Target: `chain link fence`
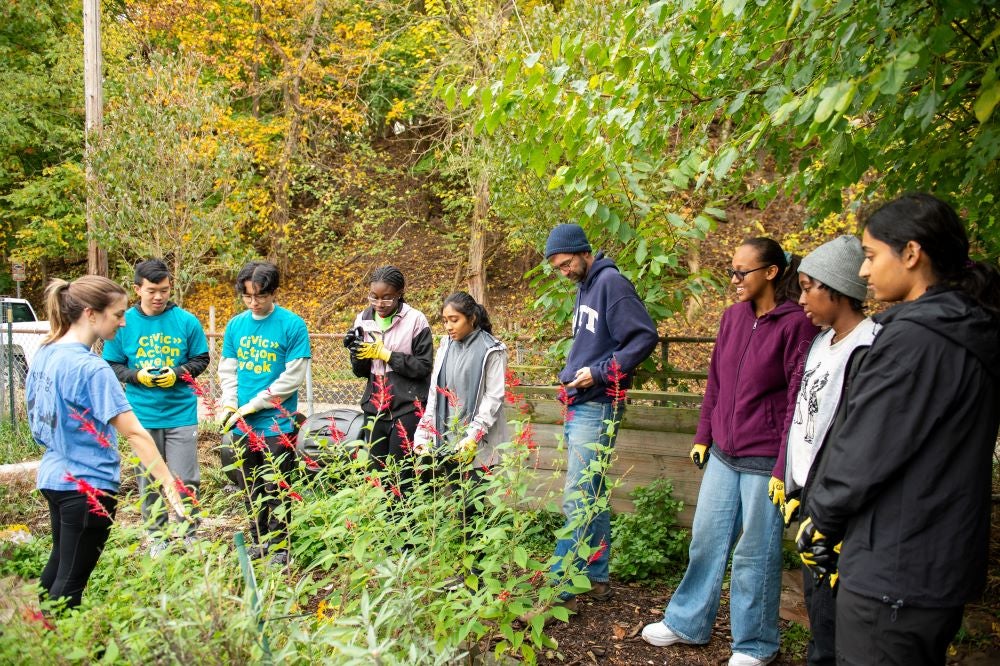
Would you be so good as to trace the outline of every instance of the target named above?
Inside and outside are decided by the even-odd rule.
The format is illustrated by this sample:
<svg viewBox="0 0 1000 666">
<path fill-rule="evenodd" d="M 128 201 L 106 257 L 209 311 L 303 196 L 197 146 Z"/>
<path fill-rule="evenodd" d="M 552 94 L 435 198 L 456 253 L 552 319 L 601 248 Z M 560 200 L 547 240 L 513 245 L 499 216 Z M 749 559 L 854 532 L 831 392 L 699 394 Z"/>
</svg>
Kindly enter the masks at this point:
<svg viewBox="0 0 1000 666">
<path fill-rule="evenodd" d="M 348 352 L 343 345 L 343 334 L 310 333 L 312 358 L 306 382 L 299 394 L 299 410 L 308 415 L 341 406 L 360 404 L 366 380 L 357 378 L 352 373 Z M 703 383 L 702 376 L 711 347 L 712 338 L 663 338 L 659 349 L 653 355 L 657 370 L 644 372 L 636 389 L 701 392 Z M 11 419 L 11 403 L 15 418 L 25 418 L 24 382 L 28 366 L 47 331 L 16 331 L 8 338 L 7 331 L 0 330 L 0 406 L 3 420 Z M 516 337 L 508 341 L 509 367 L 524 385 L 554 385 L 559 365 L 551 353 L 552 341 Z M 221 355 L 223 333 L 210 330 L 206 332 L 211 356 L 211 365 L 198 379 L 206 391 L 202 408 L 203 416 L 211 417 L 210 406 L 217 405 L 221 395 L 217 373 L 218 362 Z M 683 363 L 680 369 L 670 364 L 675 358 Z M 696 350 L 689 353 L 679 353 L 679 344 L 683 350 Z M 100 342 L 94 349 L 100 354 Z"/>
</svg>

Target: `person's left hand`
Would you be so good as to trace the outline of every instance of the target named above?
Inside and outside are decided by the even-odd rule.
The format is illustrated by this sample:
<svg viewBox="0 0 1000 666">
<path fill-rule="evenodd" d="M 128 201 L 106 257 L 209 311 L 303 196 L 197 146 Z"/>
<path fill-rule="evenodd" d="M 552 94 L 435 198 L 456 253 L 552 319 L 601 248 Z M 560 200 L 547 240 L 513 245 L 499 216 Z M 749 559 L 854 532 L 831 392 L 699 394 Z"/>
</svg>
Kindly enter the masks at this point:
<svg viewBox="0 0 1000 666">
<path fill-rule="evenodd" d="M 177 376 L 173 368 L 166 367 L 161 369 L 159 374 L 153 376 L 153 381 L 154 385 L 161 388 L 168 388 L 173 386 L 177 380 Z"/>
<path fill-rule="evenodd" d="M 591 371 L 589 367 L 583 367 L 576 371 L 573 381 L 566 384 L 566 388 L 587 388 L 594 385 L 594 380 Z"/>
<path fill-rule="evenodd" d="M 841 547 L 841 543 L 831 544 L 829 539 L 817 529 L 810 516 L 806 516 L 802 521 L 796 537 L 796 546 L 803 564 L 810 569 L 816 578 L 820 579 L 837 571 Z"/>
<path fill-rule="evenodd" d="M 780 508 L 785 504 L 785 487 L 783 481 L 773 476 L 769 479 L 768 490 L 768 496 L 774 505 Z"/>
<path fill-rule="evenodd" d="M 221 433 L 229 432 L 232 428 L 236 426 L 239 421 L 248 415 L 258 411 L 256 407 L 252 407 L 248 404 L 245 404 L 237 409 L 235 412 L 232 412 L 221 429 Z"/>
<path fill-rule="evenodd" d="M 474 460 L 478 447 L 477 441 L 472 437 L 466 437 L 455 445 L 455 452 L 453 456 L 454 460 L 462 464 L 469 464 Z"/>
<path fill-rule="evenodd" d="M 360 359 L 377 359 L 388 363 L 391 357 L 391 351 L 386 349 L 381 341 L 376 341 L 369 343 L 362 343 L 358 348 L 357 357 Z"/>
</svg>

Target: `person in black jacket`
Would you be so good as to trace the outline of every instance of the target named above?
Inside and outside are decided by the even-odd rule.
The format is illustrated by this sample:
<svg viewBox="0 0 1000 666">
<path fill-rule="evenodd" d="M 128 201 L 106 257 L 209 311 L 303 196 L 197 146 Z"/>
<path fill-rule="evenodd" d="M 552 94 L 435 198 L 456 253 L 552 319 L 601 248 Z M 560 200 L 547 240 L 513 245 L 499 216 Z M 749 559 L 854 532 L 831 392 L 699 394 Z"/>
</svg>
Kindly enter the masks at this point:
<svg viewBox="0 0 1000 666">
<path fill-rule="evenodd" d="M 807 498 L 797 541 L 804 563 L 822 575 L 840 575 L 836 615 L 838 663 L 944 664 L 948 644 L 960 626 L 964 604 L 980 595 L 985 582 L 990 528 L 992 458 L 1000 417 L 1000 274 L 995 267 L 968 259 L 969 243 L 960 219 L 950 206 L 928 194 L 908 194 L 881 207 L 865 223 L 863 241 L 865 260 L 860 271 L 878 300 L 901 303 L 874 318 L 883 326 L 847 391 L 844 421 L 826 444 Z"/>
<path fill-rule="evenodd" d="M 374 466 L 380 469 L 386 466 L 387 459 L 401 462 L 412 444 L 418 420 L 417 405 L 428 397 L 434 353 L 433 335 L 425 315 L 404 302 L 405 279 L 402 272 L 394 266 L 384 266 L 374 271 L 369 280 L 369 306 L 357 315 L 352 330 L 345 337 L 344 344 L 349 349 L 353 373 L 358 377 L 368 379 L 360 406 L 366 415 L 366 433 Z M 396 494 L 404 495 L 412 480 L 412 465 L 398 465 L 399 485 L 394 485 Z"/>
</svg>

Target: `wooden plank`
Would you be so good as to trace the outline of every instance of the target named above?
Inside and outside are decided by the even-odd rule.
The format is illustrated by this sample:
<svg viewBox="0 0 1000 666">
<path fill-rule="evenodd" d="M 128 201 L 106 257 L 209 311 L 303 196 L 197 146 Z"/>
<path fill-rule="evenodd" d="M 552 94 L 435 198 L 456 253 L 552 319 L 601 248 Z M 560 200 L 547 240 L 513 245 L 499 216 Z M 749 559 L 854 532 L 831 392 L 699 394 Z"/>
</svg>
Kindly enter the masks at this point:
<svg viewBox="0 0 1000 666">
<path fill-rule="evenodd" d="M 622 427 L 627 430 L 667 431 L 694 434 L 697 428 L 700 413 L 700 409 L 673 407 L 660 407 L 645 405 L 628 405 L 625 411 Z M 527 418 L 536 424 L 562 424 L 562 405 L 553 400 L 540 400 L 525 398 L 527 412 L 523 415 L 515 408 L 507 408 L 508 419 L 515 420 Z"/>
</svg>

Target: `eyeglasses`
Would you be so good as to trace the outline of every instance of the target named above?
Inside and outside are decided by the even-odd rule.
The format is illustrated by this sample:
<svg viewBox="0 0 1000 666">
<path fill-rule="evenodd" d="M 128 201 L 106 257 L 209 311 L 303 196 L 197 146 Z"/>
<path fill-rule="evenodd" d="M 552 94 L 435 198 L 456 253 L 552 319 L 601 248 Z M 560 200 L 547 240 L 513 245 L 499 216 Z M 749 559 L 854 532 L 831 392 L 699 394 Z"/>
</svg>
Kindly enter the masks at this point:
<svg viewBox="0 0 1000 666">
<path fill-rule="evenodd" d="M 576 258 L 575 254 L 574 256 L 564 261 L 556 266 L 556 270 L 563 272 L 569 270 Z"/>
<path fill-rule="evenodd" d="M 730 279 L 736 278 L 737 282 L 742 282 L 746 276 L 753 272 L 769 268 L 771 264 L 748 270 L 738 270 L 730 268 L 726 268 L 726 273 Z"/>
<path fill-rule="evenodd" d="M 242 298 L 245 302 L 250 303 L 256 302 L 261 303 L 273 298 L 274 295 L 273 292 L 266 292 L 264 293 L 250 294 L 242 293 Z"/>
<path fill-rule="evenodd" d="M 367 298 L 368 302 L 374 305 L 391 305 L 395 303 L 400 299 L 399 295 L 387 298 L 378 298 L 374 296 L 370 295 Z"/>
</svg>

